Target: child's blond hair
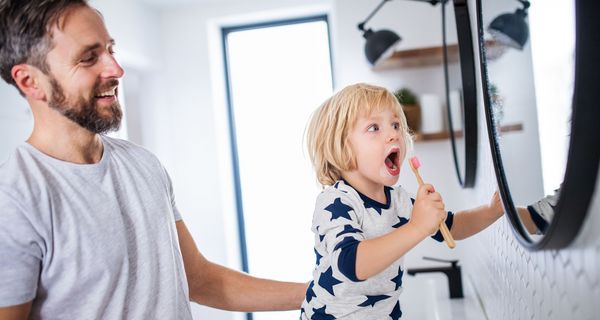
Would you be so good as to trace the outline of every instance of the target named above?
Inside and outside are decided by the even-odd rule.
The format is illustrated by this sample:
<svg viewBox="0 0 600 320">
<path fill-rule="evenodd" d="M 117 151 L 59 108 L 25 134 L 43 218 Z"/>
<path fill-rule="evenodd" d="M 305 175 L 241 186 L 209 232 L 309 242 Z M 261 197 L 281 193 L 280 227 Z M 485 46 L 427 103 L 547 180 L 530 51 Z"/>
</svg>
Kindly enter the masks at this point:
<svg viewBox="0 0 600 320">
<path fill-rule="evenodd" d="M 359 115 L 370 115 L 373 111 L 392 110 L 399 118 L 407 153 L 412 147 L 412 137 L 409 131 L 402 107 L 394 95 L 385 88 L 363 83 L 358 83 L 344 88 L 325 101 L 313 114 L 306 133 L 307 146 L 310 158 L 316 172 L 318 181 L 325 186 L 333 185 L 336 181 L 340 180 L 342 171 L 354 170 L 356 166 L 355 157 L 348 143 L 348 134 L 352 130 Z"/>
</svg>

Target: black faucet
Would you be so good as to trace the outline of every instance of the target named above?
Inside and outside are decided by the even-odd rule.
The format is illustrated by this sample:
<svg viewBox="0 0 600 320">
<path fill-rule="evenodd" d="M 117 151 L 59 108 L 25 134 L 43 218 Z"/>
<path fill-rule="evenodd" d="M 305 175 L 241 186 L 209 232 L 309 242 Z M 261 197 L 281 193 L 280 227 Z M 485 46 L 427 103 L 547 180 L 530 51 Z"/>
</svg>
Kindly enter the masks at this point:
<svg viewBox="0 0 600 320">
<path fill-rule="evenodd" d="M 457 265 L 458 260 L 446 260 L 434 258 L 427 257 L 423 257 L 423 259 L 427 260 L 450 263 L 450 266 L 433 267 L 421 268 L 407 269 L 407 273 L 412 276 L 421 273 L 442 272 L 447 276 L 448 280 L 449 290 L 451 299 L 464 297 L 463 292 L 462 284 L 461 267 Z"/>
</svg>

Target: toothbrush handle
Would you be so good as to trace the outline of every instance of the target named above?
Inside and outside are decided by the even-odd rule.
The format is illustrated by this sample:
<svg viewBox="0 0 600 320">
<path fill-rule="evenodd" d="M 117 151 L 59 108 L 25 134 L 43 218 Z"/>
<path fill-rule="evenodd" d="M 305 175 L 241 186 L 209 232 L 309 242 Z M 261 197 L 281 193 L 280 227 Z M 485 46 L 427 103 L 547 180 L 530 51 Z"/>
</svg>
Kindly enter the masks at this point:
<svg viewBox="0 0 600 320">
<path fill-rule="evenodd" d="M 439 229 L 448 247 L 451 249 L 455 248 L 456 245 L 452 235 L 449 230 L 445 222 L 442 222 Z M 419 185 L 420 186 L 424 184 L 423 180 L 418 170 L 411 165 L 411 168 L 415 175 L 418 183 Z"/>
<path fill-rule="evenodd" d="M 444 221 L 440 225 L 440 230 L 443 237 L 448 247 L 451 249 L 455 248 L 456 245 L 452 235 Z"/>
</svg>

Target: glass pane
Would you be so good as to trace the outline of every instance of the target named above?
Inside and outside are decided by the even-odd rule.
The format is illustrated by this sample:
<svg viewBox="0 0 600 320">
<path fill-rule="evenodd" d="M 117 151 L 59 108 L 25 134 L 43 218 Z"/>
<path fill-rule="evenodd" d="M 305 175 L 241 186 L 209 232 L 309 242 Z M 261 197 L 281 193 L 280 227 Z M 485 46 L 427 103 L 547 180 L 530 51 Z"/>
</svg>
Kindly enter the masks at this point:
<svg viewBox="0 0 600 320">
<path fill-rule="evenodd" d="M 313 234 L 310 230 L 315 199 L 320 190 L 304 146 L 303 135 L 310 115 L 332 92 L 332 81 L 327 23 L 322 20 L 231 32 L 227 38 L 231 93 L 236 133 L 246 237 L 250 272 L 256 276 L 281 280 L 305 282 L 309 280 L 315 263 Z M 283 313 L 255 313 L 253 319 L 295 319 L 299 317 L 299 310 Z"/>
</svg>

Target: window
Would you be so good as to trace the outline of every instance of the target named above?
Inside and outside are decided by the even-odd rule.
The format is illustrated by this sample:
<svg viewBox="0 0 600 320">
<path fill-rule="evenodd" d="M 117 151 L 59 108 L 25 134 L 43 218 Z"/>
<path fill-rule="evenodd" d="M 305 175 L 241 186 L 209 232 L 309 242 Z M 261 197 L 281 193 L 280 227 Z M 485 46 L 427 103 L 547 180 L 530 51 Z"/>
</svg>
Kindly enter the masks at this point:
<svg viewBox="0 0 600 320">
<path fill-rule="evenodd" d="M 304 145 L 304 133 L 311 114 L 332 92 L 332 72 L 327 17 L 319 16 L 264 24 L 223 29 L 223 35 L 234 173 L 243 269 L 256 276 L 288 281 L 307 282 L 310 278 L 315 262 L 313 234 L 310 230 L 315 199 L 321 189 L 318 185 Z M 288 314 L 276 313 L 259 313 L 248 315 L 248 319 L 298 319 L 299 311 L 293 311 Z"/>
</svg>

